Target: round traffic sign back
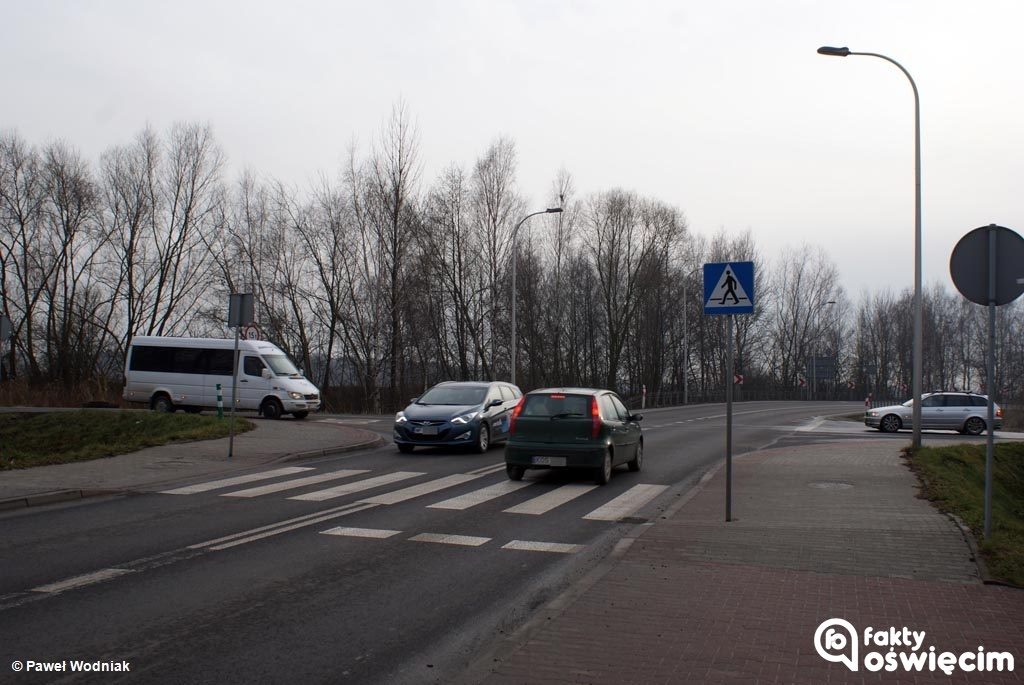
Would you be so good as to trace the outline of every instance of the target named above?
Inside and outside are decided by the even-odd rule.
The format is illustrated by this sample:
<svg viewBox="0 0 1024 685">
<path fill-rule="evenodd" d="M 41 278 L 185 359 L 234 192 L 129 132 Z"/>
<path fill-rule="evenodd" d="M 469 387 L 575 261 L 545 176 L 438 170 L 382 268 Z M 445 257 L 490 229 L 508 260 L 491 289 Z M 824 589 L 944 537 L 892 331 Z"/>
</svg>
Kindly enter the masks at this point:
<svg viewBox="0 0 1024 685">
<path fill-rule="evenodd" d="M 1024 238 L 1011 229 L 993 224 L 973 230 L 961 238 L 953 250 L 950 261 L 950 270 L 953 281 L 960 293 L 972 302 L 983 305 L 1003 305 L 1011 302 L 1024 293 Z M 990 272 L 994 277 L 990 284 Z M 994 265 L 994 270 L 990 269 L 990 264 Z"/>
</svg>

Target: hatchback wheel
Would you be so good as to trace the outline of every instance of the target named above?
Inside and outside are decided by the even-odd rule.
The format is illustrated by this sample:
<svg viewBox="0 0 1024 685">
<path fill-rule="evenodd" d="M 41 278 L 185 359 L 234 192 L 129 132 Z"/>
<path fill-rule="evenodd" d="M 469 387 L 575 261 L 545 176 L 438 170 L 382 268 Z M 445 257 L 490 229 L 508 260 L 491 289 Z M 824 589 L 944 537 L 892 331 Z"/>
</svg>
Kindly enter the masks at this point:
<svg viewBox="0 0 1024 685">
<path fill-rule="evenodd" d="M 642 467 L 643 457 L 643 444 L 642 441 L 638 443 L 634 459 L 628 462 L 627 464 L 629 471 L 634 472 L 640 471 Z"/>
<path fill-rule="evenodd" d="M 525 467 L 510 464 L 506 464 L 506 472 L 509 479 L 513 481 L 520 481 L 523 479 L 525 472 Z"/>
<path fill-rule="evenodd" d="M 489 433 L 489 427 L 483 422 L 480 427 L 475 447 L 475 451 L 482 454 L 486 452 L 490 446 Z"/>
<path fill-rule="evenodd" d="M 879 429 L 884 432 L 895 433 L 902 427 L 902 423 L 899 417 L 893 414 L 889 414 L 882 418 L 879 424 Z"/>
<path fill-rule="evenodd" d="M 612 470 L 612 453 L 610 449 L 605 452 L 605 455 L 601 467 L 599 467 L 596 479 L 596 483 L 599 485 L 605 485 L 610 481 Z"/>
<path fill-rule="evenodd" d="M 986 427 L 985 421 L 978 417 L 971 417 L 964 423 L 964 432 L 970 435 L 979 435 L 985 431 Z"/>
</svg>

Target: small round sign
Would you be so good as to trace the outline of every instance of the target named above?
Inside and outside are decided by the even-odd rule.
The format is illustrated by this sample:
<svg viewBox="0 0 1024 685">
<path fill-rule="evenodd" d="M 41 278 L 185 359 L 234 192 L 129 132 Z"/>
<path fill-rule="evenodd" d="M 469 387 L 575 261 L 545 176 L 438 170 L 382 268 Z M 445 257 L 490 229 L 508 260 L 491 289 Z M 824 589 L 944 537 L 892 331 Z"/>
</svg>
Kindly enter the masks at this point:
<svg viewBox="0 0 1024 685">
<path fill-rule="evenodd" d="M 243 337 L 248 340 L 260 340 L 260 333 L 259 328 L 255 324 L 251 324 L 243 329 Z"/>
<path fill-rule="evenodd" d="M 950 260 L 950 272 L 956 288 L 966 299 L 981 305 L 1005 305 L 1017 299 L 1024 291 L 1024 238 L 1011 229 L 991 224 L 973 230 L 961 238 L 953 250 Z M 990 262 L 993 266 L 994 277 L 990 285 Z"/>
</svg>

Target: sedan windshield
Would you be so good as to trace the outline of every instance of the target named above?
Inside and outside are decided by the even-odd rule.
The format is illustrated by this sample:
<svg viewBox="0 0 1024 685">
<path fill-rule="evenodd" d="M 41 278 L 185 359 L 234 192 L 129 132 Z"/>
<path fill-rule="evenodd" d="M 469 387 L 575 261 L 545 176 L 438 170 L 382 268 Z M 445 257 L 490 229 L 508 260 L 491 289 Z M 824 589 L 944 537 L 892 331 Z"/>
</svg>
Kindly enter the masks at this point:
<svg viewBox="0 0 1024 685">
<path fill-rule="evenodd" d="M 416 401 L 420 404 L 459 405 L 477 405 L 482 403 L 487 391 L 487 387 L 436 387 L 431 389 Z"/>
</svg>

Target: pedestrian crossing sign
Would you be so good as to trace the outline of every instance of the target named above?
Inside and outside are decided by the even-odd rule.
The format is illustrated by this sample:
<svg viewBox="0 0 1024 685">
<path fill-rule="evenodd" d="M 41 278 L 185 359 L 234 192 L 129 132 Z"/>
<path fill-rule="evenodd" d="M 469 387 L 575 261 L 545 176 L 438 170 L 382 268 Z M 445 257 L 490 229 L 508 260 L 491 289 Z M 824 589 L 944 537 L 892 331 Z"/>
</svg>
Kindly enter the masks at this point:
<svg viewBox="0 0 1024 685">
<path fill-rule="evenodd" d="M 704 313 L 710 315 L 735 314 L 745 314 L 752 313 L 754 308 L 754 269 L 753 262 L 708 263 L 703 265 L 704 273 Z"/>
</svg>

